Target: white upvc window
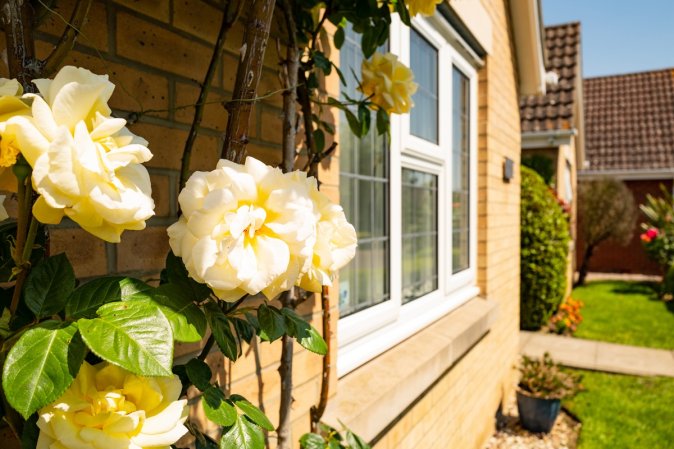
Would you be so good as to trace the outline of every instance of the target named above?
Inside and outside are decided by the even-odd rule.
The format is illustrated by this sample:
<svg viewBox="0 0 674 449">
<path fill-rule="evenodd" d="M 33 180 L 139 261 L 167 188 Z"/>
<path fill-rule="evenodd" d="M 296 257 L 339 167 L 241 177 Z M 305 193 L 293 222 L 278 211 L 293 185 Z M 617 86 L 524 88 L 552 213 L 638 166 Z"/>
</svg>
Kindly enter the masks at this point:
<svg viewBox="0 0 674 449">
<path fill-rule="evenodd" d="M 417 105 L 410 114 L 392 115 L 390 140 L 376 135 L 376 129 L 363 139 L 353 137 L 346 126 L 340 126 L 340 197 L 348 218 L 358 231 L 359 247 L 355 260 L 340 272 L 340 319 L 338 327 L 338 375 L 344 375 L 410 336 L 478 294 L 476 285 L 477 209 L 477 75 L 475 67 L 454 47 L 455 35 L 445 20 L 437 14 L 431 18 L 415 18 L 410 29 L 394 18 L 388 48 L 414 71 L 419 88 L 413 99 Z M 349 33 L 340 55 L 342 70 L 351 86 L 355 85 L 350 71 L 360 72 L 361 55 L 357 36 Z M 354 87 L 348 93 L 355 96 Z"/>
</svg>

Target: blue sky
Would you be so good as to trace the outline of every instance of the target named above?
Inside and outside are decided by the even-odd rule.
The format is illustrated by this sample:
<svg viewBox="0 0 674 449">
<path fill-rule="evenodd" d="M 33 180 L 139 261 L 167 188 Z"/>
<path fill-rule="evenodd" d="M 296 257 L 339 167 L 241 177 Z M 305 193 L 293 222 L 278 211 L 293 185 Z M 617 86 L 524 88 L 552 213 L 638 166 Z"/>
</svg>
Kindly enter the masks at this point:
<svg viewBox="0 0 674 449">
<path fill-rule="evenodd" d="M 635 72 L 670 67 L 674 67 L 674 1 L 668 0 L 542 0 L 544 24 L 551 25 L 573 21 L 581 21 L 581 37 L 583 57 L 583 76 L 587 77 Z"/>
</svg>

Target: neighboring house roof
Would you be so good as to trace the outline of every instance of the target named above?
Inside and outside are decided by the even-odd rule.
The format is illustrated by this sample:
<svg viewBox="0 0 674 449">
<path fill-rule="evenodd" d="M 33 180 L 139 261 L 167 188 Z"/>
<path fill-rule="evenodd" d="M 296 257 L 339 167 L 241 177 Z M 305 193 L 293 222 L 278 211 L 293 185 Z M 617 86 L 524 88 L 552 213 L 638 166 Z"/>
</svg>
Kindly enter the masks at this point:
<svg viewBox="0 0 674 449">
<path fill-rule="evenodd" d="M 558 83 L 548 83 L 546 95 L 535 95 L 523 96 L 520 101 L 521 132 L 539 132 L 561 130 L 568 130 L 576 128 L 576 104 L 580 82 L 580 23 L 574 22 L 545 28 L 545 41 L 548 62 L 546 69 L 550 72 L 554 72 L 558 77 Z"/>
<path fill-rule="evenodd" d="M 651 170 L 674 169 L 674 68 L 639 73 L 591 78 L 584 80 L 587 169 L 599 171 L 628 170 Z"/>
</svg>

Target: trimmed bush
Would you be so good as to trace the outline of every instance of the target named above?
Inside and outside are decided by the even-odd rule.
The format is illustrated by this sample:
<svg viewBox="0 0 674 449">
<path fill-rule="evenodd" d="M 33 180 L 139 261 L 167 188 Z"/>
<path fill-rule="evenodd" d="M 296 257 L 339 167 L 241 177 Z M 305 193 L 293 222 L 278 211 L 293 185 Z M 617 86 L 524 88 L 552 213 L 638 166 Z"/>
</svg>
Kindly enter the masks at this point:
<svg viewBox="0 0 674 449">
<path fill-rule="evenodd" d="M 520 328 L 525 329 L 538 329 L 545 325 L 562 301 L 565 293 L 569 235 L 569 227 L 566 215 L 559 204 L 554 194 L 537 173 L 526 167 L 521 167 L 521 294 Z"/>
</svg>

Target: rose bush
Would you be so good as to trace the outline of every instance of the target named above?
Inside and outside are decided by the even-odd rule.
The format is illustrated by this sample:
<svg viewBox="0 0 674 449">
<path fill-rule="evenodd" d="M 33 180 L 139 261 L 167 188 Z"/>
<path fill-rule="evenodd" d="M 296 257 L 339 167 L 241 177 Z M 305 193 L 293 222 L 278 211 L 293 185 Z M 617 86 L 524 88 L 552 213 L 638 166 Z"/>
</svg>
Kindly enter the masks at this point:
<svg viewBox="0 0 674 449">
<path fill-rule="evenodd" d="M 182 385 L 177 376 L 162 378 L 155 378 L 138 376 L 109 363 L 103 363 L 93 366 L 84 361 L 75 380 L 64 394 L 55 402 L 39 411 L 38 425 L 40 433 L 36 449 L 66 448 L 71 449 L 150 449 L 167 449 L 188 431 L 184 424 L 188 411 L 186 399 L 179 399 Z"/>
<path fill-rule="evenodd" d="M 412 98 L 418 87 L 414 81 L 414 75 L 411 70 L 399 61 L 397 56 L 390 53 L 383 54 L 376 51 L 370 60 L 362 60 L 362 80 L 359 88 L 364 95 L 370 98 L 374 109 L 380 108 L 389 113 L 407 113 L 414 105 Z"/>
<path fill-rule="evenodd" d="M 119 242 L 122 231 L 144 229 L 146 220 L 153 215 L 154 203 L 152 199 L 149 174 L 141 164 L 151 159 L 152 155 L 147 146 L 147 141 L 131 133 L 125 126 L 126 120 L 112 117 L 107 102 L 115 88 L 106 75 L 96 75 L 85 69 L 66 66 L 52 80 L 40 79 L 34 81 L 42 95 L 27 95 L 32 101 L 32 116 L 15 116 L 7 121 L 3 138 L 11 139 L 33 169 L 32 180 L 34 188 L 40 195 L 33 208 L 33 213 L 40 222 L 47 224 L 59 224 L 65 214 L 91 234 L 109 242 Z"/>
</svg>

